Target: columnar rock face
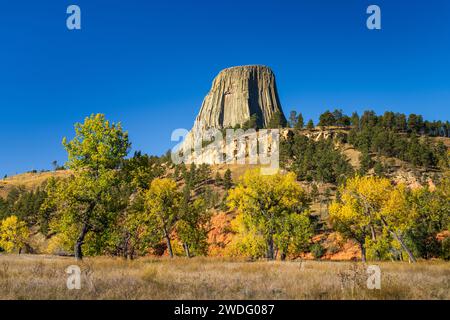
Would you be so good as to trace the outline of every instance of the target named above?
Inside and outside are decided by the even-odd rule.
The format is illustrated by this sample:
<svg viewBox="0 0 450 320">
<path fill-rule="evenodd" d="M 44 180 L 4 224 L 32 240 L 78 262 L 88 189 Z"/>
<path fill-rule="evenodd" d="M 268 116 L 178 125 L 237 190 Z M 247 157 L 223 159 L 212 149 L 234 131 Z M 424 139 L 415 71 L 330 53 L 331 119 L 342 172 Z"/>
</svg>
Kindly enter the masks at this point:
<svg viewBox="0 0 450 320">
<path fill-rule="evenodd" d="M 224 128 L 233 127 L 238 124 L 241 125 L 247 121 L 253 115 L 257 115 L 257 123 L 259 127 L 266 127 L 274 113 L 279 112 L 284 117 L 279 99 L 274 75 L 271 69 L 265 66 L 254 65 L 252 66 L 241 66 L 229 68 L 220 72 L 218 76 L 214 79 L 211 90 L 205 98 L 194 125 L 194 130 L 202 130 L 210 128 Z"/>
</svg>

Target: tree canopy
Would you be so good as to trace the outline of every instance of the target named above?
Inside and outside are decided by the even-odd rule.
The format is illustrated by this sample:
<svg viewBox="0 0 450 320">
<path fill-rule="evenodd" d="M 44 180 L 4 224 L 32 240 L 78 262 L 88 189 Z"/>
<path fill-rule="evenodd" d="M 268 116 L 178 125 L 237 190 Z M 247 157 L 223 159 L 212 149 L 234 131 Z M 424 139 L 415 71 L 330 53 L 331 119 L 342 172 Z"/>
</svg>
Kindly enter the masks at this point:
<svg viewBox="0 0 450 320">
<path fill-rule="evenodd" d="M 245 224 L 247 229 L 260 235 L 264 241 L 264 247 L 266 251 L 266 258 L 271 259 L 275 259 L 275 245 L 277 245 L 283 256 L 287 255 L 290 244 L 300 247 L 306 243 L 310 234 L 308 212 L 308 200 L 305 192 L 296 181 L 295 175 L 291 173 L 285 175 L 281 174 L 269 175 L 261 175 L 260 170 L 256 169 L 247 171 L 242 177 L 237 186 L 229 192 L 228 201 L 230 208 L 235 208 L 242 216 L 241 221 Z"/>
</svg>

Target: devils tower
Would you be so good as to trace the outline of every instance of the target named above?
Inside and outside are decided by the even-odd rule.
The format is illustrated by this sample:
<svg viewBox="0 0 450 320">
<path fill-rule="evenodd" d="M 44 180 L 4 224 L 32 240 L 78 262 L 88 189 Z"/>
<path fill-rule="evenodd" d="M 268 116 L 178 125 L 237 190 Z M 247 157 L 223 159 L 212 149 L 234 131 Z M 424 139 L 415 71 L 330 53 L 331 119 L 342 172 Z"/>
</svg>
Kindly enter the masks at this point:
<svg viewBox="0 0 450 320">
<path fill-rule="evenodd" d="M 211 89 L 203 101 L 201 108 L 194 125 L 194 130 L 202 130 L 210 128 L 227 128 L 242 124 L 249 120 L 252 115 L 256 115 L 257 123 L 258 127 L 262 128 L 266 127 L 274 114 L 279 113 L 283 121 L 285 121 L 285 117 L 280 103 L 274 74 L 269 67 L 258 65 L 253 65 L 249 66 L 240 66 L 228 68 L 221 71 L 213 81 Z"/>
</svg>

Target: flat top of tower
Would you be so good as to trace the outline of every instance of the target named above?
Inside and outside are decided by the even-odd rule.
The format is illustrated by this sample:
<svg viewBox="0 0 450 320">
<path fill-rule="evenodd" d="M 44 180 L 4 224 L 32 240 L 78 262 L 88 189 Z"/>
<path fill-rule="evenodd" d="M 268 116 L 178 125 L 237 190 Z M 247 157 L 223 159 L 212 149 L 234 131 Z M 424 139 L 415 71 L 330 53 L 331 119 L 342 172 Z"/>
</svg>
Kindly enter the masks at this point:
<svg viewBox="0 0 450 320">
<path fill-rule="evenodd" d="M 239 69 L 244 69 L 242 70 L 249 69 L 265 69 L 271 71 L 272 71 L 270 67 L 263 65 L 243 65 L 241 66 L 235 66 L 226 68 L 221 71 L 221 73 L 227 71 Z"/>
</svg>

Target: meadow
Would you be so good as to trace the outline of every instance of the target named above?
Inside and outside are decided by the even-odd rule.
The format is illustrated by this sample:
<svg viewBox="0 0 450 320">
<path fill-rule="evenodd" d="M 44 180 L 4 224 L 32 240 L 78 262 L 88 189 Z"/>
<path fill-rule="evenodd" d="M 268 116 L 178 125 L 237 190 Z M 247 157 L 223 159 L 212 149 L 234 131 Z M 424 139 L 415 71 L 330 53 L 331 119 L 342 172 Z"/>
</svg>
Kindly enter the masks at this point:
<svg viewBox="0 0 450 320">
<path fill-rule="evenodd" d="M 86 258 L 80 263 L 70 257 L 60 257 L 44 255 L 0 255 L 0 299 L 246 299 L 450 299 L 450 263 L 441 261 L 425 261 L 412 264 L 401 262 L 373 262 L 381 268 L 381 289 L 367 289 L 367 265 L 358 262 L 304 261 L 249 261 L 225 258 L 157 258 L 147 257 L 129 261 L 119 258 L 102 257 Z M 81 270 L 81 289 L 68 290 L 66 284 L 67 278 L 66 267 L 77 264 Z"/>
</svg>

